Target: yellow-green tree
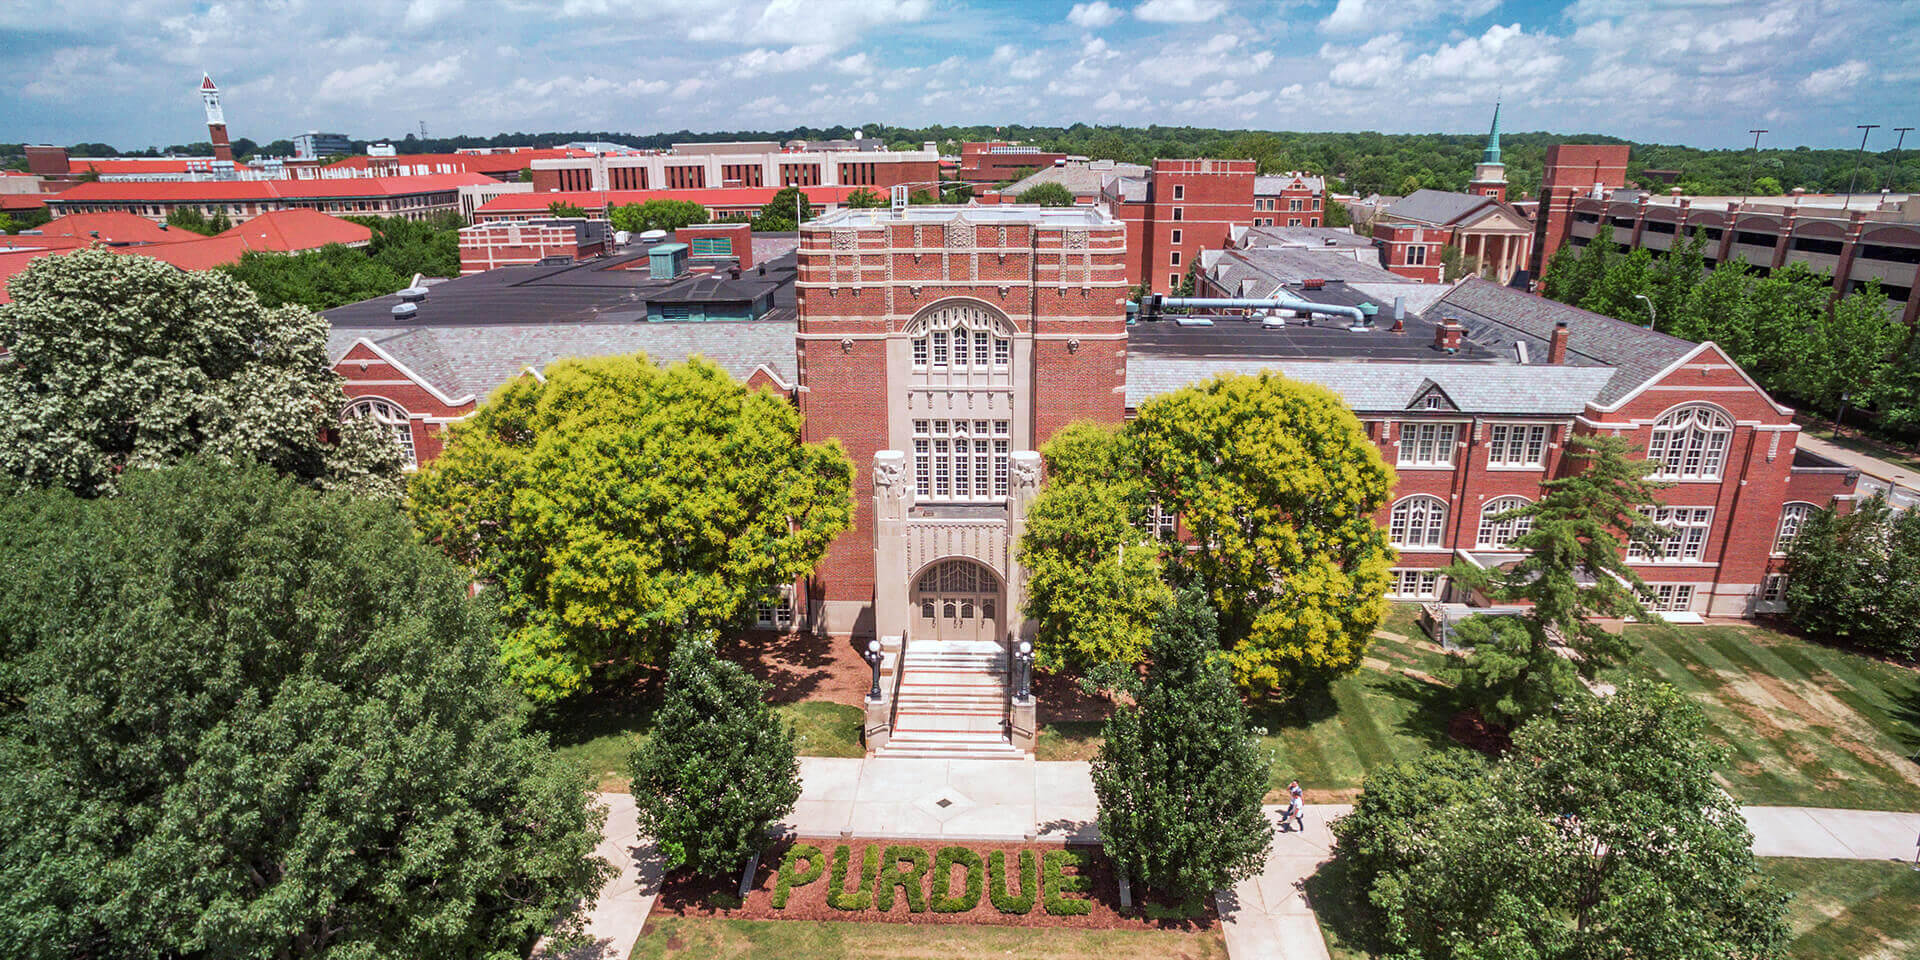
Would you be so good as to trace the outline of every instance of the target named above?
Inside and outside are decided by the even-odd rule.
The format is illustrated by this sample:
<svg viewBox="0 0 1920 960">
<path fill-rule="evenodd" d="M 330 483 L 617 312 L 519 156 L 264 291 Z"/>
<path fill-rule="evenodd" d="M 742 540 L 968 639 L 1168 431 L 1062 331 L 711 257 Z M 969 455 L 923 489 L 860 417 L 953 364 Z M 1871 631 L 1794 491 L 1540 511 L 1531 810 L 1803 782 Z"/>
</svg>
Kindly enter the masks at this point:
<svg viewBox="0 0 1920 960">
<path fill-rule="evenodd" d="M 501 655 L 517 685 L 534 700 L 553 701 L 582 688 L 594 673 L 662 661 L 677 634 L 738 624 L 751 603 L 812 570 L 833 538 L 850 524 L 852 465 L 840 445 L 800 443 L 800 416 L 782 397 L 745 387 L 702 357 L 662 368 L 638 354 L 556 362 L 541 380 L 525 377 L 503 386 L 470 420 L 457 426 L 443 455 L 421 471 L 409 489 L 418 527 L 498 593 L 507 626 Z"/>
<path fill-rule="evenodd" d="M 1221 644 L 1240 687 L 1257 693 L 1283 692 L 1358 668 L 1372 631 L 1383 615 L 1392 552 L 1374 517 L 1388 498 L 1394 477 L 1357 419 L 1332 392 L 1269 374 L 1224 376 L 1147 401 L 1105 450 L 1092 433 L 1065 433 L 1048 448 L 1049 482 L 1036 503 L 1021 557 L 1026 568 L 1066 580 L 1072 573 L 1083 591 L 1123 589 L 1100 600 L 1108 617 L 1131 618 L 1125 630 L 1101 620 L 1096 636 L 1145 638 L 1152 626 L 1137 568 L 1122 570 L 1108 551 L 1121 541 L 1111 530 L 1114 506 L 1098 511 L 1070 536 L 1036 537 L 1034 525 L 1075 500 L 1098 507 L 1086 487 L 1100 483 L 1158 549 L 1162 581 L 1201 588 L 1219 618 Z M 1047 636 L 1046 608 L 1029 600 L 1028 614 L 1041 622 L 1041 645 L 1079 646 L 1077 639 Z M 1178 517 L 1178 529 L 1148 522 L 1152 508 L 1163 517 Z"/>
</svg>

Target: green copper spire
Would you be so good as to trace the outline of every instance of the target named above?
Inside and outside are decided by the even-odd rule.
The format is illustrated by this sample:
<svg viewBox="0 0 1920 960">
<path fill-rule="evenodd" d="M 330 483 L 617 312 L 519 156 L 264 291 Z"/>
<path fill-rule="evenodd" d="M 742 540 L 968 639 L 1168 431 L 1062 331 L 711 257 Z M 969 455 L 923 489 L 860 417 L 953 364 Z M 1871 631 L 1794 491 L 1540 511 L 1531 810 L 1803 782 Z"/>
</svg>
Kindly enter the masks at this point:
<svg viewBox="0 0 1920 960">
<path fill-rule="evenodd" d="M 1499 114 L 1500 101 L 1496 100 L 1496 107 L 1490 132 L 1481 162 L 1483 164 L 1501 164 Z"/>
</svg>

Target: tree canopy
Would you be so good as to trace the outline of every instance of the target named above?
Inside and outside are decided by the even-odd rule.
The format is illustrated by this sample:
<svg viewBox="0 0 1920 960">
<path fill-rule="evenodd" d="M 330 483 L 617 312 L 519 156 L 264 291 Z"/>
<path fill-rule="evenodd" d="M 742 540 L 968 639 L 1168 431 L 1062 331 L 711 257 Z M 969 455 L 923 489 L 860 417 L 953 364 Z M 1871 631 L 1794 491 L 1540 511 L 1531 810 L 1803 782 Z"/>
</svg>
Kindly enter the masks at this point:
<svg viewBox="0 0 1920 960">
<path fill-rule="evenodd" d="M 1122 641 L 1093 644 L 1073 639 L 1070 622 L 1046 607 L 1048 594 L 1027 611 L 1043 621 L 1038 643 L 1067 651 L 1097 648 L 1116 654 L 1138 645 L 1147 593 L 1139 560 L 1120 571 L 1111 549 L 1128 540 L 1113 524 L 1120 512 L 1144 527 L 1152 510 L 1177 520 L 1152 529 L 1168 584 L 1200 586 L 1218 616 L 1221 641 L 1238 684 L 1257 692 L 1281 692 L 1357 669 L 1372 631 L 1383 615 L 1391 552 L 1372 516 L 1385 504 L 1394 477 L 1356 417 L 1329 391 L 1271 375 L 1220 377 L 1145 401 L 1134 418 L 1116 432 L 1089 430 L 1067 435 L 1047 450 L 1051 478 L 1032 510 L 1040 525 L 1023 545 L 1022 564 L 1044 572 L 1042 586 L 1059 590 L 1119 583 L 1125 591 L 1078 603 L 1099 611 L 1099 634 Z M 1101 505 L 1082 531 L 1060 529 L 1068 499 L 1077 498 Z"/>
<path fill-rule="evenodd" d="M 0 504 L 0 729 L 0 940 L 13 956 L 31 958 L 298 957 L 519 958 L 563 909 L 595 893 L 610 867 L 591 856 L 600 832 L 577 772 L 561 766 L 542 738 L 525 733 L 518 697 L 501 681 L 487 600 L 468 598 L 467 576 L 423 544 L 393 506 L 305 489 L 263 467 L 193 458 L 172 469 L 126 473 L 118 497 L 81 500 L 64 491 L 20 491 Z"/>
<path fill-rule="evenodd" d="M 633 233 L 655 230 L 672 231 L 684 226 L 708 223 L 710 214 L 706 208 L 689 201 L 666 199 L 651 199 L 642 203 L 617 205 L 609 210 L 609 220 L 613 229 Z"/>
<path fill-rule="evenodd" d="M 1807 636 L 1856 644 L 1880 653 L 1910 659 L 1920 655 L 1920 511 L 1897 511 L 1888 504 L 1882 494 L 1875 494 L 1844 515 L 1830 508 L 1814 512 L 1804 520 L 1788 549 L 1786 598 L 1790 620 Z"/>
<path fill-rule="evenodd" d="M 547 206 L 549 215 L 558 218 L 567 218 L 584 219 L 587 215 L 585 209 L 576 204 L 562 201 L 554 201 Z"/>
<path fill-rule="evenodd" d="M 1018 202 L 1055 207 L 1072 206 L 1076 202 L 1073 193 L 1060 182 L 1044 182 L 1029 188 L 1018 195 Z"/>
<path fill-rule="evenodd" d="M 1473 960 L 1488 957 L 1576 960 L 1593 957 L 1677 957 L 1736 960 L 1780 957 L 1787 938 L 1783 895 L 1760 872 L 1751 848 L 1752 836 L 1734 803 L 1712 774 L 1725 752 L 1705 739 L 1706 720 L 1697 705 L 1669 687 L 1634 682 L 1610 697 L 1576 699 L 1559 717 L 1538 717 L 1521 728 L 1508 755 L 1491 764 L 1457 751 L 1389 765 L 1368 775 L 1352 814 L 1334 822 L 1336 862 L 1349 871 L 1368 907 L 1380 953 L 1408 960 Z"/>
<path fill-rule="evenodd" d="M 458 229 L 464 224 L 458 217 L 448 215 L 421 222 L 403 218 L 351 217 L 345 218 L 369 227 L 373 234 L 367 247 L 357 249 L 336 245 L 291 254 L 249 251 L 236 263 L 220 266 L 217 270 L 244 283 L 268 306 L 294 304 L 320 310 L 390 294 L 411 284 L 414 274 L 443 278 L 459 276 Z"/>
<path fill-rule="evenodd" d="M 761 207 L 751 220 L 751 229 L 756 232 L 780 232 L 798 230 L 798 224 L 813 218 L 814 212 L 809 200 L 799 187 L 789 186 L 779 190 L 769 202 Z"/>
<path fill-rule="evenodd" d="M 225 212 L 217 212 L 209 218 L 197 208 L 187 207 L 177 207 L 169 212 L 166 218 L 166 225 L 206 236 L 211 236 L 224 232 L 234 226 Z"/>
<path fill-rule="evenodd" d="M 507 631 L 502 650 L 514 681 L 532 698 L 550 702 L 583 687 L 596 670 L 614 672 L 664 660 L 676 636 L 738 623 L 752 603 L 811 571 L 830 543 L 852 521 L 851 462 L 837 443 L 802 444 L 798 412 L 778 394 L 746 388 L 702 357 L 662 368 L 637 354 L 561 361 L 545 370 L 544 380 L 522 377 L 503 386 L 468 420 L 454 427 L 442 455 L 417 473 L 410 487 L 410 506 L 423 533 L 477 573 L 501 599 Z"/>
<path fill-rule="evenodd" d="M 860 187 L 848 195 L 844 202 L 844 206 L 855 209 L 888 207 L 889 203 L 888 199 L 869 187 Z"/>
<path fill-rule="evenodd" d="M 111 493 L 123 471 L 167 465 L 197 451 L 228 459 L 254 459 L 316 485 L 353 487 L 367 494 L 397 495 L 402 453 L 389 435 L 362 421 L 340 423 L 346 397 L 325 353 L 326 322 L 303 308 L 265 308 L 248 288 L 218 272 L 187 272 L 153 259 L 92 249 L 36 260 L 8 282 L 12 303 L 0 305 L 0 347 L 9 355 L 0 375 L 0 469 L 34 486 L 56 486 L 87 495 Z"/>
</svg>

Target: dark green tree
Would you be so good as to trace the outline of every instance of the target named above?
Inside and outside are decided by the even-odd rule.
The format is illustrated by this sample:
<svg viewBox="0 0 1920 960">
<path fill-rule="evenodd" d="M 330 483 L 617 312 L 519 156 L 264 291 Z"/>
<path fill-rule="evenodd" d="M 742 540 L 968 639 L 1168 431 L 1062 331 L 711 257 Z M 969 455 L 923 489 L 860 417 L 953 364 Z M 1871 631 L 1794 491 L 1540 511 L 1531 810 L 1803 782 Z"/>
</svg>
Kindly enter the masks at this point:
<svg viewBox="0 0 1920 960">
<path fill-rule="evenodd" d="M 756 232 L 780 232 L 798 230 L 798 224 L 813 218 L 813 210 L 808 200 L 799 187 L 789 186 L 780 189 L 769 202 L 761 207 L 752 219 L 752 230 Z"/>
<path fill-rule="evenodd" d="M 856 209 L 881 208 L 889 205 L 889 200 L 870 188 L 862 187 L 848 195 L 844 202 L 845 206 Z"/>
<path fill-rule="evenodd" d="M 390 294 L 409 285 L 412 276 L 403 276 L 384 263 L 370 258 L 364 251 L 339 245 L 332 245 L 295 254 L 258 251 L 244 252 L 239 260 L 216 269 L 246 285 L 268 307 L 294 305 L 321 310 Z"/>
<path fill-rule="evenodd" d="M 1443 270 L 1442 282 L 1450 283 L 1463 277 L 1477 274 L 1480 267 L 1479 258 L 1465 255 L 1457 246 L 1447 245 L 1442 248 L 1441 259 Z"/>
<path fill-rule="evenodd" d="M 1648 479 L 1652 464 L 1632 458 L 1625 440 L 1607 436 L 1574 436 L 1567 454 L 1579 464 L 1571 474 L 1544 482 L 1538 501 L 1491 518 L 1498 524 L 1516 520 L 1528 527 L 1508 547 L 1526 555 L 1506 571 L 1460 563 L 1448 570 L 1455 583 L 1484 593 L 1496 603 L 1525 602 L 1531 607 L 1519 617 L 1474 617 L 1457 625 L 1459 638 L 1472 652 L 1452 659 L 1449 670 L 1464 703 L 1475 706 L 1490 723 L 1509 725 L 1547 712 L 1582 692 L 1578 680 L 1623 659 L 1631 650 L 1624 639 L 1591 622 L 1593 617 L 1650 617 L 1639 597 L 1647 588 L 1621 555 L 1631 543 L 1649 544 L 1666 532 L 1638 510 L 1657 501 L 1655 492 L 1666 485 Z M 1564 657 L 1554 647 L 1562 643 L 1576 656 Z"/>
<path fill-rule="evenodd" d="M 708 636 L 691 636 L 677 644 L 672 655 L 661 708 L 653 720 L 656 732 L 631 758 L 632 788 L 642 832 L 655 839 L 670 869 L 685 869 L 700 875 L 719 876 L 734 873 L 769 843 L 768 827 L 791 811 L 801 792 L 793 731 L 776 716 L 766 701 L 766 689 L 739 665 L 718 658 Z"/>
<path fill-rule="evenodd" d="M 634 233 L 655 230 L 672 231 L 684 226 L 703 224 L 709 222 L 709 210 L 689 201 L 666 199 L 652 199 L 643 203 L 618 205 L 609 212 L 609 221 L 614 229 Z"/>
<path fill-rule="evenodd" d="M 1051 181 L 1038 184 L 1027 189 L 1018 195 L 1018 202 L 1054 207 L 1064 207 L 1074 205 L 1076 201 L 1071 191 L 1061 183 Z"/>
<path fill-rule="evenodd" d="M 1260 805 L 1268 784 L 1268 763 L 1247 727 L 1246 714 L 1220 651 L 1214 615 L 1203 594 L 1189 590 L 1168 606 L 1152 646 L 1151 665 L 1132 705 L 1123 705 L 1106 721 L 1104 742 L 1092 766 L 1092 777 L 1099 804 L 1099 824 L 1105 853 L 1127 869 L 1130 879 L 1189 902 L 1217 889 L 1227 887 L 1261 869 L 1272 832 Z"/>
<path fill-rule="evenodd" d="M 579 777 L 523 726 L 521 701 L 502 681 L 487 600 L 468 596 L 468 576 L 424 545 L 393 506 L 305 489 L 265 468 L 194 459 L 164 471 L 129 470 L 116 496 L 83 501 L 63 491 L 17 491 L 0 504 L 0 770 L 0 941 L 15 958 L 519 958 L 564 909 L 593 896 L 611 869 L 592 855 L 601 827 Z"/>
<path fill-rule="evenodd" d="M 168 227 L 208 236 L 214 235 L 231 228 L 231 223 L 224 213 L 218 213 L 209 219 L 198 207 L 178 207 L 168 212 L 165 223 Z"/>
<path fill-rule="evenodd" d="M 554 201 L 547 206 L 548 214 L 553 217 L 560 218 L 570 218 L 585 219 L 587 215 L 585 209 L 576 204 L 560 201 Z"/>
<path fill-rule="evenodd" d="M 1788 550 L 1786 598 L 1789 616 L 1797 628 L 1810 637 L 1843 641 L 1897 657 L 1912 658 L 1920 653 L 1920 512 L 1894 510 L 1879 493 L 1842 515 L 1831 509 L 1814 512 L 1803 524 Z"/>
</svg>

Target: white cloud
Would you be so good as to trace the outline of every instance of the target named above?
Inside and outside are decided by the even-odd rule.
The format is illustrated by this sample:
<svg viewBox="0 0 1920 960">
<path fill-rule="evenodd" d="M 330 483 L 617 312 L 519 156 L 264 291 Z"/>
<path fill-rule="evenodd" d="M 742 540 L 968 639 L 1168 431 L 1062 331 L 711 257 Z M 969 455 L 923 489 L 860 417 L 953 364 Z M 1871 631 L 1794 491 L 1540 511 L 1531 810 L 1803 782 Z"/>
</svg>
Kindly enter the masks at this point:
<svg viewBox="0 0 1920 960">
<path fill-rule="evenodd" d="M 1827 96 L 1857 84 L 1871 73 L 1868 64 L 1859 60 L 1849 60 L 1833 67 L 1814 71 L 1801 81 L 1799 86 L 1806 93 L 1817 96 Z"/>
<path fill-rule="evenodd" d="M 460 10 L 463 5 L 463 0 L 410 0 L 403 17 L 403 24 L 411 29 L 429 25 Z"/>
<path fill-rule="evenodd" d="M 1464 22 L 1484 16 L 1499 6 L 1499 0 L 1339 0 L 1334 9 L 1319 25 L 1322 30 L 1329 33 L 1387 32 L 1445 17 Z"/>
<path fill-rule="evenodd" d="M 874 68 L 867 53 L 863 51 L 835 61 L 834 68 L 840 72 L 860 76 L 866 76 L 871 74 Z"/>
<path fill-rule="evenodd" d="M 1152 22 L 1191 23 L 1211 21 L 1226 10 L 1225 0 L 1146 0 L 1133 10 L 1136 19 Z"/>
<path fill-rule="evenodd" d="M 1076 25 L 1089 30 L 1104 28 L 1118 21 L 1122 15 L 1121 11 L 1111 5 L 1104 0 L 1094 0 L 1090 3 L 1074 3 L 1067 16 L 1068 21 Z"/>
</svg>

